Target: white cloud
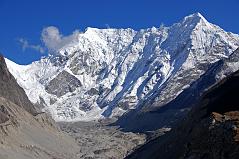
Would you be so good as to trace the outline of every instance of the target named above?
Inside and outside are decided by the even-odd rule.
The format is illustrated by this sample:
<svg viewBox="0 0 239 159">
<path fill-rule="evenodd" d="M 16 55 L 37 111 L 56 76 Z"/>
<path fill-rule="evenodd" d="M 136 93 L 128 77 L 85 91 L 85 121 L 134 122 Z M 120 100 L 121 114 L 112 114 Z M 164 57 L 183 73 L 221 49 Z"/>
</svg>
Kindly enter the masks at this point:
<svg viewBox="0 0 239 159">
<path fill-rule="evenodd" d="M 74 31 L 71 35 L 65 36 L 62 35 L 57 27 L 53 26 L 48 26 L 50 27 L 43 28 L 41 35 L 41 39 L 44 44 L 47 47 L 50 52 L 51 53 L 55 53 L 61 48 L 72 42 L 77 40 L 77 36 L 79 33 L 79 31 L 78 30 Z"/>
<path fill-rule="evenodd" d="M 69 44 L 78 40 L 79 30 L 75 30 L 72 34 L 66 36 L 62 35 L 57 27 L 54 26 L 44 27 L 41 33 L 41 40 L 44 46 L 43 48 L 43 46 L 39 44 L 37 45 L 33 45 L 29 43 L 29 41 L 23 38 L 21 38 L 17 39 L 21 46 L 23 51 L 24 51 L 27 49 L 32 49 L 37 51 L 41 53 L 44 53 L 47 49 L 50 54 L 57 54 L 57 51 L 63 47 Z"/>
<path fill-rule="evenodd" d="M 32 49 L 37 51 L 41 53 L 44 53 L 45 50 L 44 49 L 41 45 L 35 45 L 29 44 L 29 43 L 26 39 L 22 38 L 20 38 L 16 40 L 20 43 L 20 44 L 22 48 L 23 52 L 24 51 L 27 49 Z"/>
</svg>

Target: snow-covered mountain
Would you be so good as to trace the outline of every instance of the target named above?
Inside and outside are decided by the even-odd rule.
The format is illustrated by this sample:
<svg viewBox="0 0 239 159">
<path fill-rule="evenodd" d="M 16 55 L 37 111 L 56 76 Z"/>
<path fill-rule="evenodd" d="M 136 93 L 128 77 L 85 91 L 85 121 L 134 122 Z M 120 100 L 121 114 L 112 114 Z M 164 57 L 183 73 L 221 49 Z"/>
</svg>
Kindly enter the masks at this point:
<svg viewBox="0 0 239 159">
<path fill-rule="evenodd" d="M 43 109 L 50 112 L 55 120 L 59 121 L 90 120 L 98 119 L 102 117 L 119 116 L 130 109 L 140 109 L 144 106 L 154 103 L 153 106 L 159 106 L 165 104 L 174 99 L 193 82 L 206 72 L 210 65 L 221 59 L 226 58 L 239 46 L 239 35 L 227 32 L 215 25 L 210 23 L 199 13 L 195 13 L 186 17 L 179 22 L 169 27 L 164 27 L 144 29 L 137 31 L 130 29 L 105 29 L 87 28 L 84 33 L 78 33 L 77 38 L 57 51 L 57 55 L 48 56 L 31 64 L 23 66 L 6 59 L 9 69 L 16 79 L 19 85 L 23 87 L 30 100 L 34 103 L 44 106 Z M 228 69 L 239 69 L 239 65 L 235 64 Z"/>
</svg>

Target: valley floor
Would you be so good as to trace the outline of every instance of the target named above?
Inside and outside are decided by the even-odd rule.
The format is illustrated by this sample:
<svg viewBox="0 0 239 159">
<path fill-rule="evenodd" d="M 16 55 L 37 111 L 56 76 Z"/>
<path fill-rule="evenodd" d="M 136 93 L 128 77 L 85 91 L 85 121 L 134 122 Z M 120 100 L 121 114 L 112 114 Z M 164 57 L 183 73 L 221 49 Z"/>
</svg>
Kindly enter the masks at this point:
<svg viewBox="0 0 239 159">
<path fill-rule="evenodd" d="M 146 139 L 146 136 L 142 134 L 137 134 L 129 132 L 124 132 L 120 131 L 117 127 L 108 126 L 107 127 L 108 123 L 90 122 L 76 122 L 72 123 L 58 123 L 63 131 L 64 131 L 71 135 L 76 141 L 80 148 L 76 158 L 83 159 L 121 159 L 125 157 L 130 153 L 136 148 L 141 145 L 145 143 Z"/>
</svg>

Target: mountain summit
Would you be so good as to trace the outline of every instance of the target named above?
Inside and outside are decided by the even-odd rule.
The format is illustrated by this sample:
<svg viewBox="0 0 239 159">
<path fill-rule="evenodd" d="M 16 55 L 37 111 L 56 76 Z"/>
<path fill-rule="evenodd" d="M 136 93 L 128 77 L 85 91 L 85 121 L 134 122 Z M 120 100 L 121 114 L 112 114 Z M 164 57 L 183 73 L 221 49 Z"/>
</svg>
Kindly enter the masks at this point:
<svg viewBox="0 0 239 159">
<path fill-rule="evenodd" d="M 138 31 L 131 29 L 106 29 L 88 28 L 84 33 L 78 33 L 72 42 L 65 45 L 58 49 L 56 55 L 47 57 L 28 65 L 24 66 L 18 65 L 11 61 L 7 60 L 7 64 L 17 81 L 25 90 L 29 98 L 33 103 L 37 103 L 44 106 L 43 110 L 50 112 L 55 120 L 60 121 L 91 120 L 98 119 L 104 117 L 120 116 L 125 112 L 131 109 L 141 109 L 150 104 L 159 107 L 173 100 L 182 92 L 207 71 L 210 65 L 221 59 L 228 58 L 239 45 L 239 36 L 233 33 L 227 32 L 215 25 L 210 23 L 199 13 L 195 13 L 184 18 L 178 23 L 176 23 L 169 27 L 162 26 L 158 28 L 155 27 Z M 233 69 L 238 69 L 236 64 Z"/>
</svg>

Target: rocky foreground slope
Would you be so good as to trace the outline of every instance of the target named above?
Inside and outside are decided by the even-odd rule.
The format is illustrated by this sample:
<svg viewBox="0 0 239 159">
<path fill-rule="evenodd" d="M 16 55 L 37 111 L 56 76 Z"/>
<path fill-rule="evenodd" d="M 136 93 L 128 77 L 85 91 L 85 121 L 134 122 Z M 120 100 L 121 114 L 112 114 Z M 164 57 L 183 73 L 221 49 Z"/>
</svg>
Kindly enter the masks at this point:
<svg viewBox="0 0 239 159">
<path fill-rule="evenodd" d="M 203 158 L 208 159 L 208 158 L 217 159 L 236 159 L 239 155 L 239 103 L 238 99 L 239 97 L 238 93 L 239 87 L 239 71 L 234 73 L 234 74 L 223 80 L 208 90 L 202 97 L 199 103 L 193 109 L 186 118 L 175 127 L 166 135 L 155 139 L 149 142 L 137 150 L 126 158 L 133 159 L 131 158 L 143 159 L 147 158 L 156 159 L 188 158 L 193 159 Z"/>
<path fill-rule="evenodd" d="M 0 158 L 3 159 L 52 159 L 52 158 L 59 159 L 71 159 L 75 157 L 78 150 L 77 145 L 72 138 L 60 132 L 56 126 L 54 121 L 46 114 L 37 112 L 33 105 L 28 99 L 24 91 L 17 83 L 14 78 L 8 70 L 5 62 L 3 56 L 0 56 Z"/>
<path fill-rule="evenodd" d="M 31 114 L 35 115 L 36 113 L 37 115 L 37 110 L 35 109 L 25 93 L 25 92 L 17 83 L 15 79 L 10 72 L 9 72 L 7 67 L 3 56 L 1 54 L 0 57 L 0 96 L 5 98 L 10 101 L 23 108 Z"/>
</svg>

